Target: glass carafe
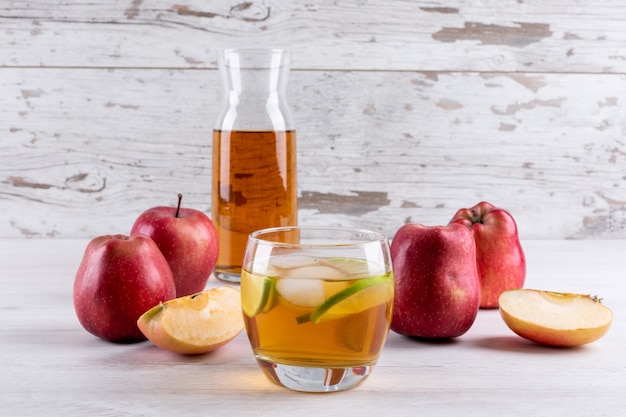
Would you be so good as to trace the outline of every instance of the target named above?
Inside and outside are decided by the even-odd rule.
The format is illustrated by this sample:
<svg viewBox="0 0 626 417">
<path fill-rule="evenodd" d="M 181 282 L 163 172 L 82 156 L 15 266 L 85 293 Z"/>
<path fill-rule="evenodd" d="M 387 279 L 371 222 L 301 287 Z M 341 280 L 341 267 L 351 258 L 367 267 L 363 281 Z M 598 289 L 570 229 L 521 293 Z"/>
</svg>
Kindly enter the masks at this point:
<svg viewBox="0 0 626 417">
<path fill-rule="evenodd" d="M 269 227 L 297 225 L 296 135 L 292 116 L 285 96 L 289 67 L 289 52 L 272 49 L 224 50 L 219 56 L 218 63 L 224 90 L 224 95 L 213 133 L 212 192 L 212 219 L 217 229 L 219 240 L 219 255 L 214 274 L 219 279 L 232 282 L 239 282 L 243 258 L 248 236 L 253 231 Z"/>
</svg>

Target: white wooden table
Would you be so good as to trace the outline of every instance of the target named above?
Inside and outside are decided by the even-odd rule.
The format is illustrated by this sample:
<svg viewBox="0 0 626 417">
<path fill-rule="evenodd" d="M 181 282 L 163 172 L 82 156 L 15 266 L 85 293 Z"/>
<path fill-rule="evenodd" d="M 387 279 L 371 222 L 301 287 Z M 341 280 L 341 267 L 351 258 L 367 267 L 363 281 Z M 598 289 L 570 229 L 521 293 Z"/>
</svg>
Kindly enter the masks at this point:
<svg viewBox="0 0 626 417">
<path fill-rule="evenodd" d="M 75 317 L 71 295 L 74 276 L 87 240 L 33 239 L 4 239 L 0 244 L 0 416 L 239 416 L 308 416 L 533 416 L 592 417 L 625 415 L 626 397 L 626 283 L 626 242 L 581 240 L 523 242 L 528 262 L 527 287 L 598 294 L 615 313 L 614 324 L 603 339 L 581 348 L 565 350 L 541 347 L 517 337 L 506 327 L 495 310 L 480 311 L 476 322 L 467 334 L 449 343 L 424 343 L 391 333 L 377 367 L 365 383 L 350 391 L 328 394 L 305 394 L 292 392 L 269 383 L 256 366 L 244 332 L 222 349 L 204 356 L 184 357 L 161 350 L 148 343 L 121 345 L 104 342 L 85 332 Z M 215 280 L 209 285 L 223 285 Z"/>
</svg>

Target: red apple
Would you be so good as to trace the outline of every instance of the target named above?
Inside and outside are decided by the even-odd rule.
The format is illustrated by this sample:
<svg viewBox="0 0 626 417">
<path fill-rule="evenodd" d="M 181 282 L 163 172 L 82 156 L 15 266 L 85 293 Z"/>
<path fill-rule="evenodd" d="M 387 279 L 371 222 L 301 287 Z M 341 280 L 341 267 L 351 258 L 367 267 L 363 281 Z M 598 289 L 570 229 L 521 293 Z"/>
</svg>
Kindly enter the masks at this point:
<svg viewBox="0 0 626 417">
<path fill-rule="evenodd" d="M 508 212 L 487 202 L 481 202 L 473 207 L 458 210 L 449 223 L 457 223 L 465 226 L 472 232 L 476 245 L 476 260 L 480 283 L 480 308 L 497 308 L 500 295 L 506 290 L 522 288 L 525 280 L 526 268 L 525 257 L 519 240 L 517 227 L 514 219 Z"/>
<path fill-rule="evenodd" d="M 397 231 L 391 243 L 391 252 L 396 283 L 393 314 L 391 330 L 404 335 L 428 338 L 447 338 L 460 336 L 469 330 L 477 315 L 479 302 L 479 287 L 474 238 L 466 227 L 456 224 L 444 226 L 427 226 L 419 224 L 406 224 Z"/>
<path fill-rule="evenodd" d="M 189 208 L 180 208 L 182 195 L 178 194 L 178 207 L 154 207 L 143 212 L 136 220 L 131 229 L 131 236 L 140 233 L 148 236 L 153 239 L 165 257 L 172 271 L 176 287 L 176 296 L 180 297 L 197 293 L 205 289 L 208 280 L 216 264 L 218 253 L 218 241 L 216 229 L 208 216 L 201 211 Z"/>
<path fill-rule="evenodd" d="M 172 273 L 167 262 L 154 242 L 148 236 L 138 235 L 130 237 L 118 234 L 96 237 L 90 241 L 85 251 L 76 275 L 73 290 L 73 300 L 76 313 L 80 323 L 89 332 L 103 339 L 113 342 L 132 342 L 146 340 L 137 325 L 138 318 L 147 310 L 160 303 L 175 298 L 175 287 Z"/>
</svg>

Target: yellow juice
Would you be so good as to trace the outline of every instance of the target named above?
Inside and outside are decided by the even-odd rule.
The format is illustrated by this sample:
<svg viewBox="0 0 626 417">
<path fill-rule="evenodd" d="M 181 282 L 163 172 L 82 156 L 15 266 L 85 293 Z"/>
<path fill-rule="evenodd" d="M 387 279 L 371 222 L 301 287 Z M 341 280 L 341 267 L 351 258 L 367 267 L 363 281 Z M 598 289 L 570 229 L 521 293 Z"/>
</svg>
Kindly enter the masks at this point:
<svg viewBox="0 0 626 417">
<path fill-rule="evenodd" d="M 279 256 L 269 260 L 264 274 L 252 273 L 244 267 L 241 277 L 242 304 L 244 311 L 244 320 L 251 345 L 258 359 L 289 365 L 323 367 L 355 367 L 371 365 L 375 363 L 386 340 L 392 311 L 394 286 L 392 274 L 383 266 L 377 266 L 362 260 L 343 258 L 313 258 L 305 256 Z"/>
<path fill-rule="evenodd" d="M 212 196 L 212 218 L 218 234 L 220 250 L 215 270 L 216 274 L 239 275 L 248 237 L 251 231 L 269 227 L 295 225 L 297 221 L 296 142 L 295 131 L 217 131 L 213 134 Z"/>
</svg>

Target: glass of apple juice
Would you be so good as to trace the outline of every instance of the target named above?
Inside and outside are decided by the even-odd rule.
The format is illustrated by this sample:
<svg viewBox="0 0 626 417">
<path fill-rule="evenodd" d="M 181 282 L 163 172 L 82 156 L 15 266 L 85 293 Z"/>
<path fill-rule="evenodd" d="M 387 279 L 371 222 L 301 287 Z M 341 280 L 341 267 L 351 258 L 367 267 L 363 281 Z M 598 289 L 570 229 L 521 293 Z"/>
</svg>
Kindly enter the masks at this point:
<svg viewBox="0 0 626 417">
<path fill-rule="evenodd" d="M 273 228 L 256 231 L 250 234 L 245 253 L 240 284 L 243 312 L 247 335 L 259 366 L 272 382 L 293 390 L 308 392 L 330 392 L 350 389 L 365 380 L 373 370 L 385 342 L 391 321 L 394 292 L 394 282 L 388 240 L 379 232 L 355 228 L 294 226 Z"/>
</svg>

